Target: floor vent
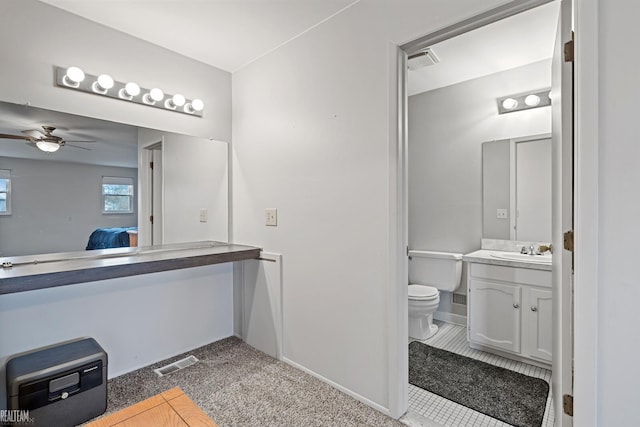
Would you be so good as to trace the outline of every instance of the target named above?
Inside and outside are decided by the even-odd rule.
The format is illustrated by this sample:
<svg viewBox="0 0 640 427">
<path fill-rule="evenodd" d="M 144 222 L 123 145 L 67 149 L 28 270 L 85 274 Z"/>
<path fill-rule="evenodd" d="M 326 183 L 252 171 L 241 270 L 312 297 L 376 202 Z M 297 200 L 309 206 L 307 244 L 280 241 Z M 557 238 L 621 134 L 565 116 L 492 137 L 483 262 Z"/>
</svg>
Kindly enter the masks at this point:
<svg viewBox="0 0 640 427">
<path fill-rule="evenodd" d="M 464 294 L 458 294 L 454 293 L 452 299 L 453 304 L 467 305 L 467 296 Z"/>
<path fill-rule="evenodd" d="M 157 374 L 161 377 L 190 366 L 199 361 L 195 356 L 192 355 L 177 361 L 165 366 L 154 370 Z"/>
</svg>

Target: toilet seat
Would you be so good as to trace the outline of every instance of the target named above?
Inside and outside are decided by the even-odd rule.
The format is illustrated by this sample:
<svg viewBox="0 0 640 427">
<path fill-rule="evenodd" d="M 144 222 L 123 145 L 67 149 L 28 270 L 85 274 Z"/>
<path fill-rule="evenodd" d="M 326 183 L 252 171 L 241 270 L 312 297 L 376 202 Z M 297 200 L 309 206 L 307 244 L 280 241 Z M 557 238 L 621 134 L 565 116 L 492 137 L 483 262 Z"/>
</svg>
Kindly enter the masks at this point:
<svg viewBox="0 0 640 427">
<path fill-rule="evenodd" d="M 410 284 L 408 287 L 408 295 L 409 299 L 416 300 L 430 300 L 435 299 L 439 297 L 439 293 L 438 289 L 433 287 L 415 284 Z"/>
</svg>

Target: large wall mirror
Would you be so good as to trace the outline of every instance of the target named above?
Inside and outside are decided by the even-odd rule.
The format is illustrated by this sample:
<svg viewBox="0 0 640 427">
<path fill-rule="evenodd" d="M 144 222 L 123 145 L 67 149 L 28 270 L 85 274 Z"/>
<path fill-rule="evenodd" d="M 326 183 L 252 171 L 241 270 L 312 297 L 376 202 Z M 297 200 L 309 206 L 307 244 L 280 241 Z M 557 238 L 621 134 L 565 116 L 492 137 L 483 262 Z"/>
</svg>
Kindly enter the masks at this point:
<svg viewBox="0 0 640 427">
<path fill-rule="evenodd" d="M 223 142 L 143 128 L 21 105 L 0 102 L 0 215 L 0 257 L 78 251 L 135 245 L 141 246 L 209 240 L 228 242 L 228 145 Z M 58 138 L 66 142 L 61 147 Z"/>
<path fill-rule="evenodd" d="M 483 237 L 491 239 L 550 242 L 551 236 L 552 197 L 551 192 L 551 135 L 535 136 L 486 142 L 482 144 Z"/>
</svg>

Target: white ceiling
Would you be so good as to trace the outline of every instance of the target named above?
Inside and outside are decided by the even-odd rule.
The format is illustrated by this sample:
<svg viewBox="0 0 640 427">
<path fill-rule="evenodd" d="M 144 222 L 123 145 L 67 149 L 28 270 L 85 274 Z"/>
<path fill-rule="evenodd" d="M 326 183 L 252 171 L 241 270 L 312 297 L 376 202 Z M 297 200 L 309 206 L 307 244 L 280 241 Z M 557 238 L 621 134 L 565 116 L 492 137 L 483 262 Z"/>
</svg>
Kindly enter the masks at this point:
<svg viewBox="0 0 640 427">
<path fill-rule="evenodd" d="M 450 85 L 551 58 L 553 51 L 557 22 L 559 14 L 559 3 L 553 2 L 436 44 L 431 47 L 441 62 L 437 64 L 409 72 L 408 93 L 412 95 Z"/>
<path fill-rule="evenodd" d="M 0 133 L 12 135 L 23 135 L 22 130 L 36 130 L 43 132 L 42 125 L 53 126 L 57 128 L 52 134 L 59 136 L 69 142 L 54 153 L 45 153 L 22 140 L 0 139 L 0 153 L 6 157 L 28 158 L 55 161 L 61 161 L 137 168 L 138 127 L 52 111 L 23 105 L 0 102 Z M 93 143 L 70 142 L 74 140 L 85 140 L 97 141 Z M 87 150 L 74 147 L 69 144 L 91 149 Z"/>
<path fill-rule="evenodd" d="M 54 6 L 213 66 L 232 72 L 239 69 L 358 2 L 359 0 L 53 0 L 39 0 Z M 551 58 L 559 7 L 557 1 L 548 4 L 449 40 L 434 45 L 433 49 L 441 62 L 435 66 L 411 72 L 408 90 L 411 95 Z"/>
<path fill-rule="evenodd" d="M 359 0 L 163 0 L 40 0 L 44 2 L 107 26 L 208 64 L 231 72 L 235 71 L 315 26 Z"/>
<path fill-rule="evenodd" d="M 40 0 L 44 2 L 219 68 L 232 72 L 246 65 L 359 1 L 346 0 Z M 409 94 L 411 95 L 546 59 L 551 58 L 559 7 L 554 2 L 432 46 L 440 60 L 439 64 L 409 73 Z M 17 134 L 26 129 L 41 129 L 41 125 L 51 125 L 58 128 L 54 133 L 67 139 L 96 140 L 94 144 L 76 144 L 91 147 L 90 151 L 65 146 L 55 154 L 57 160 L 136 167 L 137 131 L 134 127 L 0 102 L 0 133 Z M 0 139 L 0 150 L 5 156 L 54 158 L 28 146 L 22 141 Z M 124 154 L 126 161 L 116 160 Z"/>
</svg>

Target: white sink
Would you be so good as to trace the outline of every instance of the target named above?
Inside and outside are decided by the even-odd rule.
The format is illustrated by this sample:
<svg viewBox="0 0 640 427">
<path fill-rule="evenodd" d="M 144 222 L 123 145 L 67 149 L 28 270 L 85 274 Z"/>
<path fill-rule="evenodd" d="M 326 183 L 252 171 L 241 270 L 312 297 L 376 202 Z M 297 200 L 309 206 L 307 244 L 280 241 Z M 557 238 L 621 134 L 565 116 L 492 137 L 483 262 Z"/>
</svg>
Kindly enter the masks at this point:
<svg viewBox="0 0 640 427">
<path fill-rule="evenodd" d="M 551 264 L 552 260 L 552 255 L 531 255 L 512 252 L 497 252 L 495 253 L 491 253 L 490 255 L 495 258 L 509 260 L 534 263 L 537 264 Z"/>
</svg>

